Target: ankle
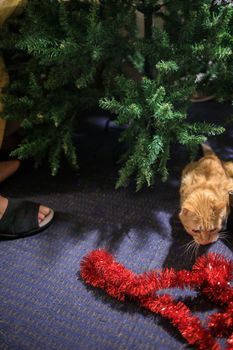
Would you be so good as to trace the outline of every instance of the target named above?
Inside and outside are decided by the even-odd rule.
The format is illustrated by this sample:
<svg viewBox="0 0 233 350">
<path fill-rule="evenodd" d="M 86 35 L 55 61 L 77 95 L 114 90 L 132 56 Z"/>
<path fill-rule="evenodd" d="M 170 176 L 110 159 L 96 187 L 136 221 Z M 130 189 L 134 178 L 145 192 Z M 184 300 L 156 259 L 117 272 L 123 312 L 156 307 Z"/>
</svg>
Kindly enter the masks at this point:
<svg viewBox="0 0 233 350">
<path fill-rule="evenodd" d="M 0 220 L 1 218 L 5 212 L 6 209 L 8 204 L 8 199 L 2 196 L 0 196 Z"/>
</svg>

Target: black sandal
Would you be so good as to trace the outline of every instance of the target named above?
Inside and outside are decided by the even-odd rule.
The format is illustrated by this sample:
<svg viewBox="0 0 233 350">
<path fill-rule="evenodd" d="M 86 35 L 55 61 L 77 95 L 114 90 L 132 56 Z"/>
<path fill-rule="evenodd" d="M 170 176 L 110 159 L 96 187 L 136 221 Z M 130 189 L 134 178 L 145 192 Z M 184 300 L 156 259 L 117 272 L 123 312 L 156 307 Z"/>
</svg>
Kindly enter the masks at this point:
<svg viewBox="0 0 233 350">
<path fill-rule="evenodd" d="M 40 232 L 49 226 L 54 216 L 54 211 L 50 208 L 50 212 L 45 218 L 42 222 L 38 223 L 38 213 L 40 204 L 29 201 L 9 198 L 8 201 L 8 205 L 0 221 L 0 239 L 10 239 L 21 238 L 29 236 Z"/>
</svg>

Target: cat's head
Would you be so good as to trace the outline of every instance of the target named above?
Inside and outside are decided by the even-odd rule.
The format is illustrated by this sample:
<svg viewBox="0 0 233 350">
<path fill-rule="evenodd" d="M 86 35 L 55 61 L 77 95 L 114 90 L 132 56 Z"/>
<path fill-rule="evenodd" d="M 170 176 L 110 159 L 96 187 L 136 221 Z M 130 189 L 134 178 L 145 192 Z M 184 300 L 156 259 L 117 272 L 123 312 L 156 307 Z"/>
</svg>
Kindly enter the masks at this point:
<svg viewBox="0 0 233 350">
<path fill-rule="evenodd" d="M 207 192 L 203 191 L 198 193 L 193 194 L 185 200 L 182 206 L 181 211 L 179 215 L 181 221 L 185 229 L 193 238 L 195 242 L 199 244 L 204 245 L 217 241 L 219 235 L 219 231 L 221 230 L 227 215 L 227 201 L 217 199 L 213 196 L 212 196 Z"/>
</svg>

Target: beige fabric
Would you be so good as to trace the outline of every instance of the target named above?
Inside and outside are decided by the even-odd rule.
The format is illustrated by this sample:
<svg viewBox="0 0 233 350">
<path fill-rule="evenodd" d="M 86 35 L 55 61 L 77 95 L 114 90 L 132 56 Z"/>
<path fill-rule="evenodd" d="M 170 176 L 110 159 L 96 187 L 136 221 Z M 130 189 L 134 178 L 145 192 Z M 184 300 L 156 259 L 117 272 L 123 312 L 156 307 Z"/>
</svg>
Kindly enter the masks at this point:
<svg viewBox="0 0 233 350">
<path fill-rule="evenodd" d="M 13 14 L 18 14 L 26 4 L 26 0 L 0 0 L 0 26 L 2 26 L 7 19 L 7 18 Z M 9 83 L 9 76 L 6 70 L 4 62 L 2 57 L 0 55 L 0 97 L 1 99 L 2 91 L 5 87 L 6 88 Z M 0 149 L 2 144 L 6 123 L 5 120 L 0 118 Z M 4 107 L 1 101 L 0 102 L 0 115 L 3 111 Z"/>
<path fill-rule="evenodd" d="M 3 24 L 9 16 L 10 17 L 13 13 L 17 14 L 22 8 L 25 5 L 26 1 L 24 0 L 0 0 L 0 25 L 2 26 Z"/>
</svg>

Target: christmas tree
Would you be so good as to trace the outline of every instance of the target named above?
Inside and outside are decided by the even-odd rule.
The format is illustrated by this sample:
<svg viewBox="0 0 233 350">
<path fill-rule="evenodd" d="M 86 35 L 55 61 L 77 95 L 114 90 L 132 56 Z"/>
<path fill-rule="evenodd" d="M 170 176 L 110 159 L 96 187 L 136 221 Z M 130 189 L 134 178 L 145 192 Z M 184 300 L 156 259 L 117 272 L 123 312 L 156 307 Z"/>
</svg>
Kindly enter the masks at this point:
<svg viewBox="0 0 233 350">
<path fill-rule="evenodd" d="M 100 106 L 114 113 L 117 123 L 127 125 L 126 130 L 121 134 L 121 139 L 128 147 L 122 158 L 122 166 L 117 186 L 125 186 L 132 176 L 136 176 L 137 190 L 145 184 L 151 186 L 157 174 L 165 180 L 168 175 L 167 163 L 172 145 L 176 142 L 186 146 L 194 153 L 197 148 L 208 136 L 223 132 L 223 128 L 217 128 L 213 125 L 201 123 L 190 124 L 187 120 L 186 111 L 191 97 L 204 92 L 215 96 L 220 100 L 231 100 L 233 93 L 232 74 L 233 22 L 233 8 L 227 4 L 219 5 L 212 1 L 152 1 L 148 0 L 122 1 L 81 1 L 35 0 L 30 2 L 21 16 L 11 19 L 1 32 L 0 46 L 4 54 L 11 78 L 11 83 L 7 96 L 5 114 L 6 118 L 20 118 L 25 132 L 24 142 L 13 152 L 20 158 L 34 157 L 38 164 L 44 156 L 49 158 L 52 174 L 56 174 L 60 163 L 60 157 L 64 153 L 71 164 L 77 166 L 76 151 L 72 142 L 73 131 L 78 129 L 79 119 L 82 112 Z M 137 31 L 135 11 L 143 13 L 144 18 L 145 38 L 139 38 Z M 129 63 L 141 73 L 142 79 L 129 79 L 125 68 Z"/>
<path fill-rule="evenodd" d="M 191 97 L 198 92 L 206 91 L 214 94 L 220 100 L 227 100 L 232 99 L 233 92 L 232 75 L 232 39 L 233 9 L 229 6 L 215 6 L 209 1 L 167 2 L 165 8 L 162 3 L 151 1 L 145 1 L 138 4 L 138 9 L 145 14 L 145 39 L 135 41 L 135 46 L 145 60 L 145 76 L 140 83 L 135 83 L 122 77 L 117 78 L 119 95 L 111 98 L 105 98 L 101 100 L 101 106 L 116 113 L 120 124 L 128 124 L 129 128 L 122 134 L 122 141 L 127 142 L 128 148 L 122 160 L 123 162 L 117 187 L 126 185 L 132 174 L 136 176 L 137 190 L 145 184 L 149 186 L 154 182 L 155 175 L 159 174 L 165 181 L 168 175 L 167 162 L 170 156 L 170 149 L 175 142 L 187 146 L 195 155 L 198 145 L 206 140 L 207 136 L 219 134 L 224 130 L 205 123 L 197 123 L 191 124 L 187 122 L 186 112 Z M 163 18 L 163 27 L 156 25 L 156 18 Z"/>
<path fill-rule="evenodd" d="M 108 91 L 113 79 L 120 71 L 126 56 L 132 52 L 130 45 L 130 34 L 132 30 L 132 19 L 134 19 L 134 10 L 122 1 L 102 1 L 98 4 L 94 1 L 79 1 L 73 0 L 66 2 L 54 0 L 37 0 L 29 2 L 23 14 L 10 20 L 1 33 L 0 46 L 3 52 L 9 71 L 11 82 L 6 101 L 4 114 L 5 118 L 22 120 L 21 126 L 25 129 L 25 137 L 23 142 L 13 153 L 16 157 L 23 158 L 34 157 L 37 164 L 41 163 L 43 158 L 48 157 L 53 175 L 57 173 L 60 162 L 60 158 L 63 153 L 73 166 L 77 166 L 76 152 L 72 140 L 74 130 L 78 124 L 78 118 L 84 110 L 97 107 L 100 98 Z"/>
</svg>

